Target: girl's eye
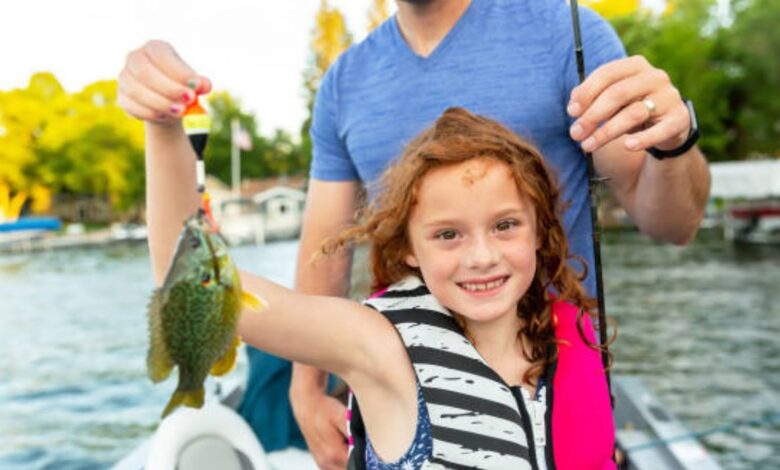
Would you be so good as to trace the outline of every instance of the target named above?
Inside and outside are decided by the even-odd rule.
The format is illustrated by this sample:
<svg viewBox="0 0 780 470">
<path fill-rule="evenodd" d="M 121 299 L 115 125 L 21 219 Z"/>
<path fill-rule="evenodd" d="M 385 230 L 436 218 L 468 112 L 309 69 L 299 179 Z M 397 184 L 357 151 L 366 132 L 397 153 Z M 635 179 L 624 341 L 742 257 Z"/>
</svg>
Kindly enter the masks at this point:
<svg viewBox="0 0 780 470">
<path fill-rule="evenodd" d="M 454 240 L 457 236 L 457 232 L 453 230 L 443 230 L 435 234 L 435 238 L 443 240 Z"/>
<path fill-rule="evenodd" d="M 515 220 L 510 220 L 512 219 L 508 220 L 503 220 L 499 221 L 496 225 L 496 230 L 499 231 L 505 231 L 517 226 L 519 223 Z"/>
</svg>

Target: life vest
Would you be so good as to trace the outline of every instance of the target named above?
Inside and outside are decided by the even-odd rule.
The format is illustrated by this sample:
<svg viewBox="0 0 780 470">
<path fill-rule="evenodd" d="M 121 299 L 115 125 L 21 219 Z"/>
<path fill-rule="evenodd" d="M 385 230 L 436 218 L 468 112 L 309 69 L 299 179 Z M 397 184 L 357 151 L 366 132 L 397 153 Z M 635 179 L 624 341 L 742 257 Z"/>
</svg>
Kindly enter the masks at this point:
<svg viewBox="0 0 780 470">
<path fill-rule="evenodd" d="M 421 469 L 537 469 L 530 417 L 517 387 L 509 387 L 487 363 L 464 334 L 453 317 L 433 296 L 419 278 L 411 276 L 367 300 L 365 304 L 379 311 L 396 327 L 407 350 L 419 382 L 432 426 L 433 454 Z M 614 447 L 614 428 L 609 393 L 599 353 L 583 343 L 576 326 L 578 308 L 563 302 L 554 302 L 553 319 L 556 336 L 560 341 L 557 360 L 548 368 L 545 380 L 548 385 L 546 411 L 545 461 L 549 470 L 590 469 L 604 470 L 616 468 L 612 458 Z M 365 469 L 365 431 L 358 405 L 352 396 L 349 405 L 350 456 L 349 469 Z M 583 331 L 590 342 L 595 342 L 592 324 L 583 320 Z"/>
</svg>

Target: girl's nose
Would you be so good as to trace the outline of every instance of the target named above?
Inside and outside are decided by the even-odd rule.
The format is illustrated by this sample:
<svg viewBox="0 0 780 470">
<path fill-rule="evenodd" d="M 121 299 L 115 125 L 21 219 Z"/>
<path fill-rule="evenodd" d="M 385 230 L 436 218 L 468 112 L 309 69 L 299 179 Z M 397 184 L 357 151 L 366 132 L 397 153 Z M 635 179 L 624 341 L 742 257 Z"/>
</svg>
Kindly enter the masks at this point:
<svg viewBox="0 0 780 470">
<path fill-rule="evenodd" d="M 500 253 L 488 237 L 480 236 L 472 239 L 464 259 L 467 268 L 471 269 L 482 270 L 489 268 L 497 264 L 500 259 Z"/>
</svg>

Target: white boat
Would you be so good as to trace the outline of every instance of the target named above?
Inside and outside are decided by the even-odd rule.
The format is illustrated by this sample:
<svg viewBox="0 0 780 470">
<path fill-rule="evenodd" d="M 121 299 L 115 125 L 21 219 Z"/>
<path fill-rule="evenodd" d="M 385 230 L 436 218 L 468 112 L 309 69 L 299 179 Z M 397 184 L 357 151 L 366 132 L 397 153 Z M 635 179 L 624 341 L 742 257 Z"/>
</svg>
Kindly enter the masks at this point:
<svg viewBox="0 0 780 470">
<path fill-rule="evenodd" d="M 239 405 L 243 392 L 240 379 L 223 384 L 221 393 L 200 410 L 180 409 L 163 421 L 154 436 L 137 448 L 114 466 L 112 470 L 204 470 L 208 469 L 233 470 L 316 470 L 316 465 L 309 454 L 296 448 L 265 454 L 248 426 L 234 411 Z M 623 462 L 619 468 L 630 470 L 721 470 L 720 466 L 691 432 L 670 413 L 637 377 L 614 377 L 616 440 Z"/>
<path fill-rule="evenodd" d="M 236 378 L 217 381 L 218 392 L 209 398 L 202 409 L 180 408 L 163 420 L 154 435 L 113 466 L 113 470 L 302 470 L 318 470 L 309 452 L 294 448 L 266 453 L 252 430 L 236 411 L 243 396 L 242 381 Z"/>
</svg>

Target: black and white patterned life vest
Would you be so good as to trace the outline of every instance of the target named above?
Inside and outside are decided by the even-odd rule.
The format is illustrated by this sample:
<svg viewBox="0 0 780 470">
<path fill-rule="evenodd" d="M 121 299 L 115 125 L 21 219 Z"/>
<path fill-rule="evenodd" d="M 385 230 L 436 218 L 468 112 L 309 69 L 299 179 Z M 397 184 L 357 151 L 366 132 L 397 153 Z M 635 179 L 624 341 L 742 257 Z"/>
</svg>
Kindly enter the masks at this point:
<svg viewBox="0 0 780 470">
<path fill-rule="evenodd" d="M 418 379 L 431 421 L 433 442 L 432 457 L 420 468 L 427 469 L 532 469 L 533 451 L 528 445 L 528 420 L 522 417 L 525 412 L 519 390 L 512 390 L 485 361 L 465 336 L 453 317 L 433 296 L 417 277 L 408 277 L 377 296 L 369 299 L 364 303 L 385 315 L 397 329 L 408 352 Z M 365 467 L 365 432 L 359 410 L 352 399 L 350 427 L 353 449 L 350 456 L 350 469 L 360 469 Z"/>
</svg>

